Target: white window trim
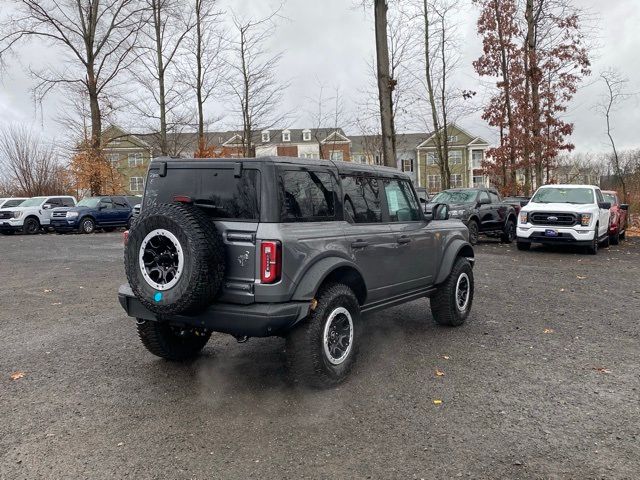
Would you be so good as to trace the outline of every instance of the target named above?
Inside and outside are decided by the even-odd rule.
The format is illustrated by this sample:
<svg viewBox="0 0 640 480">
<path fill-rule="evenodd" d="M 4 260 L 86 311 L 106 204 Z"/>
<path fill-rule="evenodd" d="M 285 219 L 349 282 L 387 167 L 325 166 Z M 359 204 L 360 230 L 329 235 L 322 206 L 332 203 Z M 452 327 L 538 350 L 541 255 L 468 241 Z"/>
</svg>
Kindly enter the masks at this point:
<svg viewBox="0 0 640 480">
<path fill-rule="evenodd" d="M 310 141 L 311 139 L 311 132 L 309 130 L 305 130 L 304 132 L 303 130 L 303 141 Z"/>
<path fill-rule="evenodd" d="M 129 183 L 130 183 L 129 187 L 130 191 L 143 191 L 144 189 L 144 177 L 134 176 L 133 176 L 129 178 Z M 135 187 L 141 187 L 139 188 L 133 188 Z"/>
<path fill-rule="evenodd" d="M 286 130 L 282 131 L 282 141 L 285 142 L 290 142 L 291 140 L 291 135 L 289 130 Z"/>
<path fill-rule="evenodd" d="M 261 136 L 262 140 L 262 142 L 266 142 L 265 143 L 270 141 L 270 133 L 268 132 L 262 132 Z"/>
</svg>

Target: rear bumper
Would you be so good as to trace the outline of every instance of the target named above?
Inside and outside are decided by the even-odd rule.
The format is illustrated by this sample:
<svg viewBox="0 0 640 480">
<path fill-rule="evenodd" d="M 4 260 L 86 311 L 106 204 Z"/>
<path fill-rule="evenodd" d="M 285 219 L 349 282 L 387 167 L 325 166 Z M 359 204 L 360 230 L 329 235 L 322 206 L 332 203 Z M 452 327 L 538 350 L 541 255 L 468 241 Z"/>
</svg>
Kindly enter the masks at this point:
<svg viewBox="0 0 640 480">
<path fill-rule="evenodd" d="M 202 312 L 191 315 L 157 315 L 146 308 L 134 295 L 129 285 L 125 284 L 119 288 L 118 297 L 120 303 L 129 316 L 145 320 L 164 322 L 179 325 L 185 325 L 207 329 L 236 336 L 263 337 L 281 335 L 289 330 L 308 315 L 310 302 L 262 303 L 242 305 L 223 303 L 213 304 Z"/>
</svg>

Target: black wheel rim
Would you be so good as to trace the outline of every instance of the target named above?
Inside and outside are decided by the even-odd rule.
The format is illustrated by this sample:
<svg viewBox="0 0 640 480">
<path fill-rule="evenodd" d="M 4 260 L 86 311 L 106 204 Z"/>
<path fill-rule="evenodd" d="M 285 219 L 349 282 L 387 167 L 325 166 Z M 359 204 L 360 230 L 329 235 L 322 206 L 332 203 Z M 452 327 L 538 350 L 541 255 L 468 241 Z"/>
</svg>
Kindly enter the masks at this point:
<svg viewBox="0 0 640 480">
<path fill-rule="evenodd" d="M 36 233 L 37 229 L 37 223 L 33 220 L 28 220 L 27 223 L 27 232 L 31 234 L 32 234 Z"/>
<path fill-rule="evenodd" d="M 349 355 L 351 351 L 353 342 L 353 325 L 351 315 L 344 307 L 338 307 L 329 316 L 325 325 L 323 339 L 323 346 L 325 354 L 330 363 L 337 365 L 341 364 Z"/>
<path fill-rule="evenodd" d="M 468 303 L 470 295 L 470 283 L 469 278 L 465 272 L 459 276 L 457 281 L 455 293 L 456 299 L 456 305 L 459 310 L 462 311 L 466 310 Z"/>
<path fill-rule="evenodd" d="M 471 223 L 469 227 L 470 237 L 470 241 L 473 243 L 477 243 L 478 237 L 478 228 L 476 224 L 475 223 Z"/>
<path fill-rule="evenodd" d="M 511 221 L 508 227 L 507 237 L 509 241 L 513 241 L 515 237 L 515 224 L 512 222 Z"/>
<path fill-rule="evenodd" d="M 144 247 L 143 251 L 142 260 L 146 272 L 149 279 L 157 285 L 165 286 L 171 283 L 175 279 L 179 269 L 179 254 L 176 246 L 168 237 L 157 235 L 150 239 Z"/>
</svg>

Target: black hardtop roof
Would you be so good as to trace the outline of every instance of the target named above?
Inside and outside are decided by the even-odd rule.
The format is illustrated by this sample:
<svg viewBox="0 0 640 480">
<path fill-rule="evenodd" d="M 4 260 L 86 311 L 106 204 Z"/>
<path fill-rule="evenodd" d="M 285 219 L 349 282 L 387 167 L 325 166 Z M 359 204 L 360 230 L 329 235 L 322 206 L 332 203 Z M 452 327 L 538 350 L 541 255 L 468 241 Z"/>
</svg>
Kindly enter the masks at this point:
<svg viewBox="0 0 640 480">
<path fill-rule="evenodd" d="M 325 167 L 333 165 L 337 169 L 339 173 L 350 173 L 357 172 L 389 176 L 395 176 L 409 179 L 410 177 L 403 172 L 394 168 L 382 166 L 361 164 L 343 161 L 320 159 L 276 156 L 266 156 L 268 157 L 248 158 L 214 158 L 210 159 L 196 158 L 184 158 L 160 157 L 154 158 L 151 163 L 151 167 L 157 166 L 162 162 L 167 162 L 168 165 L 175 166 L 182 165 L 189 166 L 194 164 L 215 166 L 216 163 L 223 162 L 228 163 L 259 164 L 270 163 L 276 165 L 288 165 L 315 167 Z"/>
</svg>

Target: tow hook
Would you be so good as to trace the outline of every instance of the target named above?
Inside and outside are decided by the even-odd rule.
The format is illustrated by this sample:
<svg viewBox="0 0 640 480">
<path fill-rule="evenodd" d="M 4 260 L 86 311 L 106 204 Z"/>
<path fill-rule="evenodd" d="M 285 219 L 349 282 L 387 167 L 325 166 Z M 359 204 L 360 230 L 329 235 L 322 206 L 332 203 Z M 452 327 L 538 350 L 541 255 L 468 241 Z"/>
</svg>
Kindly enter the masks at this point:
<svg viewBox="0 0 640 480">
<path fill-rule="evenodd" d="M 248 341 L 249 337 L 245 335 L 243 336 L 237 336 L 235 337 L 238 343 L 246 343 Z"/>
</svg>

